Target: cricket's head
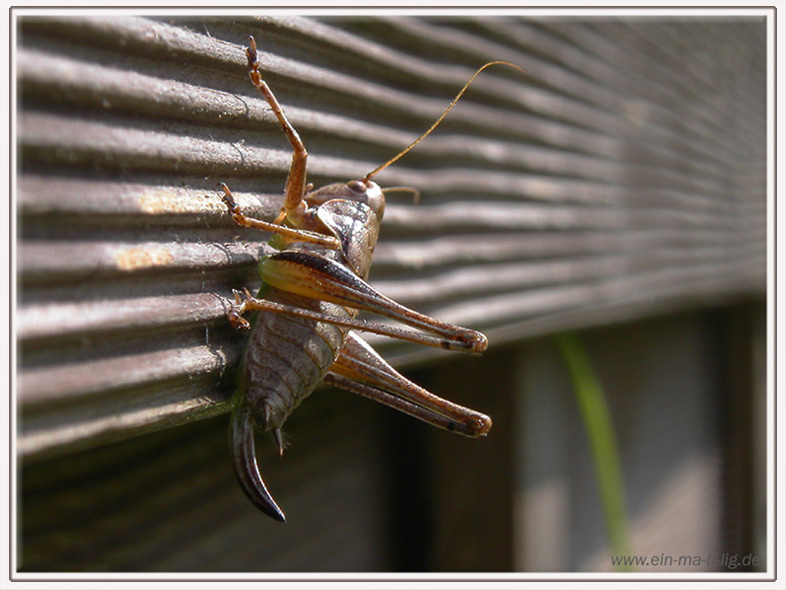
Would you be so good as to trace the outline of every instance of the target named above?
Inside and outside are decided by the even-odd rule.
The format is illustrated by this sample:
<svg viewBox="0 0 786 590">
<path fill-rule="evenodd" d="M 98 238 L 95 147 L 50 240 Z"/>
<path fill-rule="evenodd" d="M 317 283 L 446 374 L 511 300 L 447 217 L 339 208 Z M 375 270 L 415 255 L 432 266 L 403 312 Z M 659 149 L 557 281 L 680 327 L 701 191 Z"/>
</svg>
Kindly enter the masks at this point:
<svg viewBox="0 0 786 590">
<path fill-rule="evenodd" d="M 378 184 L 370 180 L 353 180 L 348 182 L 331 184 L 310 192 L 304 197 L 308 206 L 319 206 L 331 200 L 342 200 L 362 203 L 368 205 L 380 222 L 384 214 L 385 202 L 383 191 Z"/>
<path fill-rule="evenodd" d="M 384 213 L 385 199 L 382 189 L 375 182 L 369 181 L 354 180 L 346 183 L 332 184 L 307 193 L 304 199 L 315 221 L 319 222 L 319 232 L 337 238 L 340 244 L 344 262 L 361 278 L 367 278 L 378 237 L 382 217 Z"/>
</svg>

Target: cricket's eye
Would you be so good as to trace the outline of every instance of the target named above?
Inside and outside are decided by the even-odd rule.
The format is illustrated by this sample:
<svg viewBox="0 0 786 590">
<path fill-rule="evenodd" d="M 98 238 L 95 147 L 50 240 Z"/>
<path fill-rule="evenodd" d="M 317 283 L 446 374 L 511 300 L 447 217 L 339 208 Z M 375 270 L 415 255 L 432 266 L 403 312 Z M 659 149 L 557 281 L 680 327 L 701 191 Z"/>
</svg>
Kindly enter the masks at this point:
<svg viewBox="0 0 786 590">
<path fill-rule="evenodd" d="M 354 180 L 347 182 L 347 187 L 353 191 L 359 193 L 363 193 L 366 191 L 367 187 L 362 181 L 358 180 Z"/>
</svg>

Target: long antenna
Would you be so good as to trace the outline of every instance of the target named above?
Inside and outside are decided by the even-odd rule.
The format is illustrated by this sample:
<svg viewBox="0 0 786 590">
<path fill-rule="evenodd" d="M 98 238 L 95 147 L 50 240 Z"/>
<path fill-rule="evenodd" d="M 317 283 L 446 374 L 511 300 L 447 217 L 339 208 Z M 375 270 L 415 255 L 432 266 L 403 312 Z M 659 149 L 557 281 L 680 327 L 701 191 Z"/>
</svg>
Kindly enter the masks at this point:
<svg viewBox="0 0 786 590">
<path fill-rule="evenodd" d="M 485 64 L 474 73 L 442 114 L 431 127 L 414 141 L 406 148 L 394 157 L 373 170 L 364 177 L 364 181 L 368 181 L 375 175 L 395 162 L 411 150 L 434 130 L 442 121 L 456 104 L 479 74 L 484 70 L 491 66 L 498 65 L 506 65 L 517 69 L 526 74 L 528 72 L 516 64 L 505 61 L 494 61 Z"/>
</svg>

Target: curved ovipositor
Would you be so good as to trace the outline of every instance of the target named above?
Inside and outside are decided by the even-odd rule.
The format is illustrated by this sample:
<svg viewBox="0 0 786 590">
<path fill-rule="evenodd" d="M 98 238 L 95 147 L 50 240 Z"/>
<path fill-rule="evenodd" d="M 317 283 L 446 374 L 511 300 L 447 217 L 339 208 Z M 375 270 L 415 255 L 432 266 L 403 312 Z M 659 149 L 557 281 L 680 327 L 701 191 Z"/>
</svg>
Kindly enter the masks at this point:
<svg viewBox="0 0 786 590">
<path fill-rule="evenodd" d="M 247 403 L 241 401 L 236 403 L 231 416 L 230 439 L 235 474 L 243 490 L 252 503 L 266 514 L 278 521 L 286 522 L 285 516 L 267 489 L 263 480 L 257 463 L 255 447 L 255 423 L 252 410 Z"/>
</svg>

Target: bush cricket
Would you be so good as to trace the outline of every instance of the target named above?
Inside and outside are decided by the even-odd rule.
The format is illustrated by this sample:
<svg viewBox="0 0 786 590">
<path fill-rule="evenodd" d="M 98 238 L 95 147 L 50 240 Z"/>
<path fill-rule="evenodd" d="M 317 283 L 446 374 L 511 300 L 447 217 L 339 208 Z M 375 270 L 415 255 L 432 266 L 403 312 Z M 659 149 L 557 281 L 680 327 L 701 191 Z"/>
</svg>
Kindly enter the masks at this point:
<svg viewBox="0 0 786 590">
<path fill-rule="evenodd" d="M 288 416 L 322 381 L 370 398 L 440 428 L 471 437 L 485 436 L 493 424 L 488 416 L 437 397 L 399 374 L 357 334 L 362 330 L 432 346 L 478 354 L 487 348 L 487 338 L 479 332 L 446 323 L 401 306 L 366 283 L 384 209 L 386 192 L 403 189 L 399 187 L 384 189 L 370 179 L 403 156 L 435 129 L 482 70 L 501 63 L 525 71 L 510 62 L 490 62 L 479 68 L 432 126 L 402 152 L 359 179 L 315 189 L 306 182 L 307 150 L 260 73 L 256 41 L 250 36 L 246 51 L 250 79 L 269 104 L 294 151 L 281 212 L 272 223 L 243 215 L 226 184 L 221 184 L 221 197 L 239 226 L 261 229 L 273 234 L 268 244 L 277 252 L 262 259 L 258 267 L 264 283 L 259 298 L 236 290 L 227 317 L 235 328 L 252 329 L 251 323 L 242 316 L 247 312 L 258 312 L 244 357 L 239 386 L 234 398 L 230 430 L 230 444 L 236 476 L 251 502 L 275 520 L 285 521 L 285 516 L 265 486 L 256 460 L 255 430 L 270 431 L 283 455 L 282 426 Z M 399 327 L 355 318 L 359 310 L 392 318 L 410 327 Z"/>
</svg>

